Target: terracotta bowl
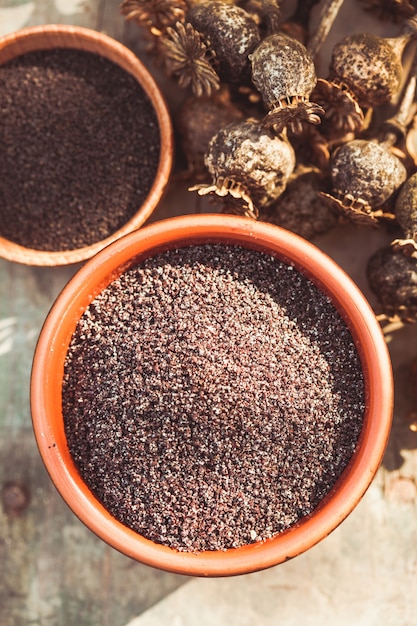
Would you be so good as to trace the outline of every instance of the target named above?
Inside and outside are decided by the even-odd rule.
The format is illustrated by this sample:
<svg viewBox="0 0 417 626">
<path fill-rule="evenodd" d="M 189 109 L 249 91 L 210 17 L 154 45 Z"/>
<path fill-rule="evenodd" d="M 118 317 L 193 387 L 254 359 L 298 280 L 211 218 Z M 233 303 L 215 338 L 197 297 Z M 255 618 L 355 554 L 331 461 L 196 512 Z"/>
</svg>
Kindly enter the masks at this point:
<svg viewBox="0 0 417 626">
<path fill-rule="evenodd" d="M 34 429 L 41 456 L 57 489 L 75 514 L 95 533 L 106 542 L 129 557 L 163 570 L 194 576 L 228 576 L 252 572 L 273 566 L 302 553 L 324 538 L 340 524 L 359 502 L 370 484 L 381 462 L 389 436 L 392 417 L 393 391 L 391 364 L 384 338 L 370 305 L 354 283 L 338 265 L 311 243 L 279 227 L 235 216 L 209 214 L 176 217 L 149 225 L 115 242 L 86 263 L 70 281 L 55 302 L 42 329 L 34 356 L 31 384 L 31 405 Z M 356 343 L 364 374 L 366 407 L 361 435 L 351 460 L 333 489 L 312 513 L 287 530 L 266 541 L 224 551 L 205 551 L 197 554 L 177 551 L 150 541 L 121 524 L 100 504 L 80 477 L 68 450 L 64 429 L 61 398 L 64 361 L 72 335 L 79 319 L 93 298 L 126 269 L 142 259 L 171 248 L 214 242 L 237 245 L 266 252 L 292 264 L 328 295 L 346 322 Z"/>
<path fill-rule="evenodd" d="M 86 260 L 113 241 L 130 232 L 139 228 L 148 219 L 159 202 L 168 182 L 172 166 L 173 150 L 173 135 L 171 119 L 163 96 L 154 79 L 136 55 L 126 47 L 112 38 L 96 31 L 76 26 L 56 25 L 48 25 L 23 29 L 0 38 L 0 65 L 26 53 L 40 50 L 58 48 L 71 48 L 83 50 L 100 55 L 115 63 L 135 78 L 148 96 L 155 110 L 159 126 L 160 138 L 160 157 L 156 175 L 147 197 L 132 218 L 119 229 L 103 240 L 81 248 L 67 251 L 43 251 L 26 248 L 0 236 L 0 256 L 9 260 L 30 265 L 51 266 L 71 264 Z"/>
</svg>

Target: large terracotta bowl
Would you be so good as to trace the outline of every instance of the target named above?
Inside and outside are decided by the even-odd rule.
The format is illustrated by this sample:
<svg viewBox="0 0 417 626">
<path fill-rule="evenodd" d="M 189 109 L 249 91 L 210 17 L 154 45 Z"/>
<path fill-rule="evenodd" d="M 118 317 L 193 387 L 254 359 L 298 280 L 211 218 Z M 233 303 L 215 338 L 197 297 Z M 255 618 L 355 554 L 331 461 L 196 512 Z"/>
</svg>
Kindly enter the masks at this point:
<svg viewBox="0 0 417 626">
<path fill-rule="evenodd" d="M 385 341 L 370 305 L 354 283 L 338 265 L 312 244 L 296 235 L 278 227 L 240 217 L 213 214 L 175 217 L 150 225 L 115 242 L 86 263 L 70 281 L 54 303 L 41 332 L 34 357 L 31 384 L 31 405 L 34 430 L 41 455 L 52 480 L 71 509 L 90 529 L 111 546 L 136 560 L 167 571 L 196 576 L 227 576 L 252 572 L 273 566 L 302 553 L 323 539 L 340 524 L 359 502 L 369 486 L 382 460 L 389 435 L 392 417 L 393 391 L 391 365 Z M 332 490 L 312 513 L 287 530 L 266 541 L 224 551 L 205 551 L 197 554 L 177 551 L 146 539 L 117 521 L 96 499 L 79 475 L 68 450 L 64 428 L 61 397 L 64 362 L 70 340 L 79 319 L 94 297 L 119 275 L 139 260 L 171 248 L 214 242 L 237 245 L 266 252 L 292 264 L 328 295 L 348 326 L 356 344 L 363 370 L 366 406 L 360 438 L 350 462 Z"/>
<path fill-rule="evenodd" d="M 110 243 L 128 233 L 141 227 L 150 216 L 158 204 L 165 190 L 172 169 L 173 149 L 173 135 L 171 119 L 165 100 L 155 80 L 136 55 L 125 46 L 109 36 L 83 27 L 51 24 L 44 26 L 26 28 L 0 38 L 0 65 L 28 52 L 57 48 L 69 48 L 78 49 L 97 54 L 113 62 L 132 75 L 147 94 L 154 108 L 158 120 L 160 139 L 160 156 L 156 175 L 146 198 L 133 216 L 119 229 L 104 239 L 84 247 L 66 251 L 44 251 L 27 248 L 0 236 L 0 256 L 8 260 L 30 265 L 50 266 L 71 264 L 86 260 Z"/>
</svg>

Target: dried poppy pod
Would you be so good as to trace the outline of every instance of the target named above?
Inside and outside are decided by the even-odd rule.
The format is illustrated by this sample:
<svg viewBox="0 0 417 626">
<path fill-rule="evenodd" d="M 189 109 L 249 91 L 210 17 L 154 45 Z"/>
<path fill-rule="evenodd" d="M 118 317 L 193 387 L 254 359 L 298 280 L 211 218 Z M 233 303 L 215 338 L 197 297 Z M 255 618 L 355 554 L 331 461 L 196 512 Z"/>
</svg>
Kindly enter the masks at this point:
<svg viewBox="0 0 417 626">
<path fill-rule="evenodd" d="M 411 169 L 416 170 L 417 166 L 417 116 L 415 115 L 410 123 L 409 127 L 407 131 L 404 143 L 404 148 L 407 156 L 410 162 Z"/>
<path fill-rule="evenodd" d="M 402 55 L 407 44 L 417 36 L 417 17 L 415 16 L 404 22 L 398 37 L 386 38 L 367 33 L 359 33 L 350 35 L 344 38 L 333 48 L 330 66 L 329 77 L 330 81 L 340 84 L 354 94 L 359 104 L 363 108 L 379 106 L 391 102 L 394 96 L 398 93 L 403 74 Z"/>
<path fill-rule="evenodd" d="M 309 33 L 309 27 L 312 8 L 320 1 L 318 0 L 297 0 L 295 8 L 291 16 L 284 22 L 280 26 L 280 30 L 286 34 L 298 40 L 305 45 L 308 39 Z"/>
<path fill-rule="evenodd" d="M 192 96 L 185 101 L 178 115 L 177 122 L 179 141 L 185 156 L 188 168 L 187 175 L 202 180 L 210 177 L 204 162 L 204 158 L 211 138 L 222 128 L 235 121 L 243 118 L 244 114 L 236 105 L 231 102 L 226 90 L 209 95 L 200 97 Z"/>
<path fill-rule="evenodd" d="M 381 307 L 379 318 L 384 321 L 408 323 L 417 321 L 417 256 L 406 256 L 396 251 L 390 246 L 382 248 L 372 255 L 367 264 L 366 272 L 369 285 L 377 297 Z"/>
<path fill-rule="evenodd" d="M 297 133 L 302 131 L 302 120 L 314 124 L 320 123 L 320 115 L 323 111 L 321 107 L 308 99 L 316 83 L 317 78 L 313 59 L 303 44 L 295 39 L 282 33 L 277 33 L 265 38 L 250 56 L 252 71 L 252 82 L 259 91 L 266 106 L 269 110 L 263 122 L 266 128 L 274 128 L 275 132 L 280 133 L 286 126 L 293 132 Z"/>
<path fill-rule="evenodd" d="M 206 166 L 213 179 L 212 185 L 196 185 L 189 190 L 196 190 L 201 195 L 213 193 L 225 200 L 224 212 L 240 213 L 256 219 L 260 210 L 271 204 L 284 190 L 288 180 L 295 167 L 295 152 L 285 135 L 277 136 L 263 127 L 262 123 L 254 119 L 246 119 L 230 124 L 219 131 L 211 140 L 205 159 Z"/>
<path fill-rule="evenodd" d="M 319 191 L 325 190 L 330 183 L 320 170 L 303 168 L 292 176 L 284 192 L 273 204 L 268 211 L 268 215 L 265 221 L 281 226 L 309 240 L 313 240 L 317 236 L 328 232 L 334 228 L 338 222 L 336 214 L 319 195 Z"/>
<path fill-rule="evenodd" d="M 158 62 L 163 63 L 165 59 L 166 50 L 162 43 L 167 30 L 178 23 L 184 23 L 189 7 L 188 0 L 124 0 L 120 6 L 120 12 L 125 18 L 125 20 L 136 24 L 141 30 L 141 34 L 146 44 L 145 50 L 156 58 Z"/>
<path fill-rule="evenodd" d="M 226 1 L 210 0 L 192 4 L 187 17 L 188 21 L 199 34 L 207 47 L 213 53 L 213 64 L 222 82 L 233 85 L 250 82 L 250 67 L 248 56 L 260 42 L 260 35 L 258 26 L 252 16 L 242 8 Z"/>
<path fill-rule="evenodd" d="M 278 30 L 280 22 L 280 0 L 242 0 L 244 1 L 237 3 L 243 6 L 244 9 L 254 17 L 255 21 L 259 24 L 261 36 L 266 36 Z"/>
<path fill-rule="evenodd" d="M 179 21 L 183 22 L 188 11 L 188 2 L 181 0 L 123 0 L 120 6 L 120 11 L 127 21 L 135 22 L 139 26 L 145 29 L 150 35 L 159 36 L 167 27 L 172 26 Z"/>
<path fill-rule="evenodd" d="M 378 226 L 380 219 L 394 219 L 393 215 L 384 211 L 383 206 L 406 179 L 407 175 L 406 169 L 398 157 L 393 154 L 386 146 L 376 141 L 370 141 L 359 138 L 342 145 L 334 151 L 331 157 L 330 170 L 332 181 L 332 190 L 330 194 L 320 193 L 332 205 L 336 211 L 349 220 L 361 225 Z"/>
<path fill-rule="evenodd" d="M 399 156 L 400 152 L 395 148 L 398 141 L 404 138 L 415 98 L 417 66 L 414 62 L 406 88 L 398 105 L 396 114 L 382 125 L 380 133 L 380 140 L 355 139 L 340 146 L 331 156 L 330 169 L 332 180 L 332 194 L 322 194 L 340 214 L 352 221 L 365 225 L 377 225 L 381 219 L 396 219 L 393 214 L 384 210 L 383 206 L 400 187 L 407 177 L 407 170 Z"/>
<path fill-rule="evenodd" d="M 177 79 L 179 86 L 185 88 L 190 86 L 195 96 L 209 95 L 220 88 L 220 79 L 212 64 L 212 55 L 198 33 L 189 22 L 185 23 L 178 22 L 174 27 L 168 27 L 160 40 L 159 50 L 161 53 L 160 57 L 167 74 Z"/>
<path fill-rule="evenodd" d="M 403 75 L 402 54 L 407 43 L 417 35 L 417 18 L 413 17 L 404 23 L 399 36 L 394 38 L 386 38 L 367 33 L 352 34 L 343 39 L 333 48 L 328 79 L 319 78 L 311 96 L 324 109 L 323 124 L 324 128 L 330 127 L 330 131 L 333 135 L 351 132 L 357 133 L 363 129 L 365 121 L 364 109 L 390 103 L 398 92 Z"/>
<path fill-rule="evenodd" d="M 417 173 L 408 178 L 401 188 L 395 203 L 395 216 L 404 233 L 404 238 L 394 240 L 391 245 L 402 250 L 406 255 L 417 255 Z"/>
<path fill-rule="evenodd" d="M 395 22 L 408 18 L 415 14 L 417 10 L 417 3 L 413 0 L 361 0 L 364 5 L 365 3 L 365 10 L 373 13 L 381 20 L 391 20 Z"/>
<path fill-rule="evenodd" d="M 357 133 L 364 129 L 365 121 L 365 114 L 358 102 L 355 95 L 347 86 L 329 79 L 318 78 L 316 85 L 313 90 L 311 96 L 317 104 L 321 106 L 324 112 L 322 118 L 322 132 L 331 138 L 342 137 L 349 133 Z"/>
</svg>

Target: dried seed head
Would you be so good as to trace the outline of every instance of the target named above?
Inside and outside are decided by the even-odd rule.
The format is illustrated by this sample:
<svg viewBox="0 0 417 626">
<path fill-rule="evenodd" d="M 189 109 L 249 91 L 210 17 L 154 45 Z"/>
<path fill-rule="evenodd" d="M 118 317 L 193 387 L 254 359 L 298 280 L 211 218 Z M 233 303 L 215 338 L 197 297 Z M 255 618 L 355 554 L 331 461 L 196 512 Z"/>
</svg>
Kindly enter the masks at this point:
<svg viewBox="0 0 417 626">
<path fill-rule="evenodd" d="M 406 237 L 415 239 L 417 242 L 417 173 L 408 178 L 406 182 L 402 186 L 395 204 L 395 214 L 398 222 L 403 230 Z"/>
<path fill-rule="evenodd" d="M 293 132 L 301 132 L 301 120 L 316 124 L 320 122 L 321 107 L 309 101 L 310 95 L 317 81 L 314 63 L 304 45 L 295 39 L 284 34 L 276 33 L 264 39 L 250 56 L 252 71 L 252 82 L 261 94 L 264 102 L 269 111 L 264 121 L 265 127 L 275 127 L 276 132 L 281 132 L 285 126 L 292 126 Z"/>
<path fill-rule="evenodd" d="M 381 208 L 406 179 L 407 173 L 403 164 L 389 149 L 374 141 L 356 139 L 337 148 L 331 158 L 332 191 L 331 196 L 335 201 L 334 206 L 343 215 L 351 220 L 371 225 L 376 224 L 379 219 L 389 216 L 380 210 Z"/>
<path fill-rule="evenodd" d="M 384 38 L 370 33 L 359 33 L 350 35 L 341 40 L 333 49 L 330 65 L 330 80 L 336 83 L 343 83 L 356 97 L 361 107 L 371 107 L 389 103 L 398 92 L 403 74 L 402 55 L 405 46 L 411 38 L 416 37 L 417 17 L 406 22 L 399 37 L 395 38 Z"/>
<path fill-rule="evenodd" d="M 279 101 L 297 96 L 301 98 L 308 98 L 317 81 L 314 63 L 305 46 L 298 41 L 282 33 L 276 33 L 264 39 L 250 56 L 252 71 L 252 81 L 260 92 L 268 108 L 275 106 Z"/>
<path fill-rule="evenodd" d="M 398 22 L 413 16 L 417 10 L 417 3 L 413 1 L 409 2 L 409 0 L 361 0 L 362 3 L 366 5 L 365 10 L 374 13 L 380 20 L 390 20 Z"/>
<path fill-rule="evenodd" d="M 404 233 L 404 238 L 395 240 L 392 245 L 396 247 L 401 248 L 404 253 L 409 255 L 413 254 L 417 254 L 417 173 L 408 178 L 406 182 L 402 185 L 395 204 L 395 216 Z"/>
<path fill-rule="evenodd" d="M 379 142 L 388 148 L 397 150 L 402 153 L 404 160 L 406 157 L 404 151 L 398 147 L 403 144 L 405 151 L 404 141 L 407 135 L 407 128 L 412 120 L 415 109 L 416 83 L 416 79 L 417 65 L 413 64 L 411 75 L 401 97 L 394 115 L 382 123 L 379 130 L 378 137 Z"/>
<path fill-rule="evenodd" d="M 268 213 L 267 221 L 283 227 L 309 240 L 313 239 L 317 236 L 330 231 L 338 224 L 337 216 L 320 196 L 318 192 L 328 188 L 328 180 L 317 170 L 309 170 L 292 177 L 284 192 L 271 207 Z"/>
<path fill-rule="evenodd" d="M 298 0 L 293 14 L 284 22 L 280 26 L 280 30 L 291 37 L 295 38 L 305 45 L 308 39 L 311 13 L 312 9 L 320 0 Z"/>
<path fill-rule="evenodd" d="M 121 15 L 124 15 L 126 20 L 136 22 L 139 26 L 144 28 L 154 35 L 159 36 L 167 27 L 172 26 L 177 22 L 184 22 L 188 7 L 187 3 L 183 0 L 124 0 L 120 6 Z"/>
<path fill-rule="evenodd" d="M 329 169 L 331 153 L 341 142 L 338 141 L 336 146 L 321 133 L 321 126 L 305 125 L 301 134 L 291 136 L 291 143 L 297 155 L 297 163 L 307 167 L 314 167 L 326 173 Z M 349 136 L 346 141 L 354 138 Z"/>
<path fill-rule="evenodd" d="M 407 129 L 405 138 L 403 146 L 405 150 L 407 156 L 410 161 L 410 170 L 415 171 L 417 167 L 417 117 L 415 114 Z"/>
<path fill-rule="evenodd" d="M 209 175 L 203 160 L 210 140 L 220 129 L 237 120 L 243 118 L 243 114 L 239 108 L 233 104 L 224 92 L 219 92 L 205 97 L 191 97 L 187 99 L 181 108 L 177 122 L 179 137 L 187 162 L 189 173 L 198 178 L 205 178 Z"/>
<path fill-rule="evenodd" d="M 267 35 L 271 34 L 277 31 L 280 25 L 280 9 L 278 0 L 247 0 L 243 2 L 243 6 L 246 11 L 254 17 L 255 21 L 259 24 L 261 31 Z"/>
<path fill-rule="evenodd" d="M 227 189 L 227 193 L 222 196 L 222 201 L 220 211 L 221 214 L 237 215 L 247 217 L 255 220 L 259 219 L 259 211 L 243 188 L 235 185 L 229 181 L 224 181 L 223 184 L 225 189 Z"/>
<path fill-rule="evenodd" d="M 164 50 L 164 60 L 168 74 L 177 78 L 179 85 L 184 88 L 191 86 L 193 92 L 196 96 L 209 95 L 220 87 L 220 80 L 211 63 L 211 54 L 202 40 L 199 34 L 190 23 L 184 24 L 178 22 L 175 26 L 167 28 L 165 35 L 160 41 Z"/>
<path fill-rule="evenodd" d="M 321 106 L 324 112 L 322 117 L 321 132 L 330 137 L 342 136 L 348 133 L 357 133 L 363 129 L 364 123 L 364 114 L 354 94 L 344 85 L 339 84 L 320 78 L 319 78 L 311 96 L 314 101 Z"/>
<path fill-rule="evenodd" d="M 250 76 L 248 55 L 252 52 L 259 43 L 260 37 L 258 26 L 250 14 L 243 9 L 230 3 L 216 0 L 211 0 L 204 2 L 198 2 L 191 7 L 187 18 L 193 26 L 200 34 L 203 40 L 214 56 L 215 67 L 222 81 L 233 86 L 250 81 Z"/>
<path fill-rule="evenodd" d="M 405 322 L 417 322 L 417 258 L 404 255 L 393 250 L 390 245 L 377 251 L 368 261 L 366 272 L 370 288 L 375 293 L 382 308 L 381 313 L 392 319 L 396 317 Z"/>
<path fill-rule="evenodd" d="M 199 186 L 192 188 L 202 195 L 213 193 L 224 197 L 231 196 L 242 201 L 242 205 L 255 213 L 273 202 L 284 190 L 295 165 L 295 152 L 285 136 L 277 136 L 265 130 L 259 121 L 252 119 L 247 119 L 229 125 L 218 132 L 211 140 L 205 160 L 206 165 L 213 179 L 213 184 L 209 186 Z"/>
</svg>

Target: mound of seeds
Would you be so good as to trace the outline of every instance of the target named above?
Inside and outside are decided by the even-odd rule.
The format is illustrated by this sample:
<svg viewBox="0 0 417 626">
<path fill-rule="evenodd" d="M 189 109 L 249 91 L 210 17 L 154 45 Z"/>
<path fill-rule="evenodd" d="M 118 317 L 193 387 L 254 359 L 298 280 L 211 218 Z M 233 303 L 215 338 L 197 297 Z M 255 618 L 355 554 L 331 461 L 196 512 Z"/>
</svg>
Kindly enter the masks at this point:
<svg viewBox="0 0 417 626">
<path fill-rule="evenodd" d="M 59 48 L 28 53 L 0 66 L 0 135 L 3 139 L 0 154 L 0 235 L 18 244 L 40 250 L 67 250 L 83 247 L 105 238 L 123 226 L 138 210 L 149 192 L 157 170 L 160 150 L 160 138 L 156 114 L 148 97 L 133 77 L 116 64 L 98 55 L 86 51 Z"/>
<path fill-rule="evenodd" d="M 124 524 L 153 541 L 184 551 L 221 550 L 272 537 L 311 513 L 336 482 L 352 456 L 361 430 L 364 407 L 364 383 L 360 362 L 349 329 L 326 296 L 295 268 L 262 253 L 228 245 L 209 244 L 164 252 L 133 267 L 108 286 L 90 305 L 78 323 L 67 356 L 62 394 L 65 426 L 69 449 L 84 480 L 107 509 Z"/>
</svg>

